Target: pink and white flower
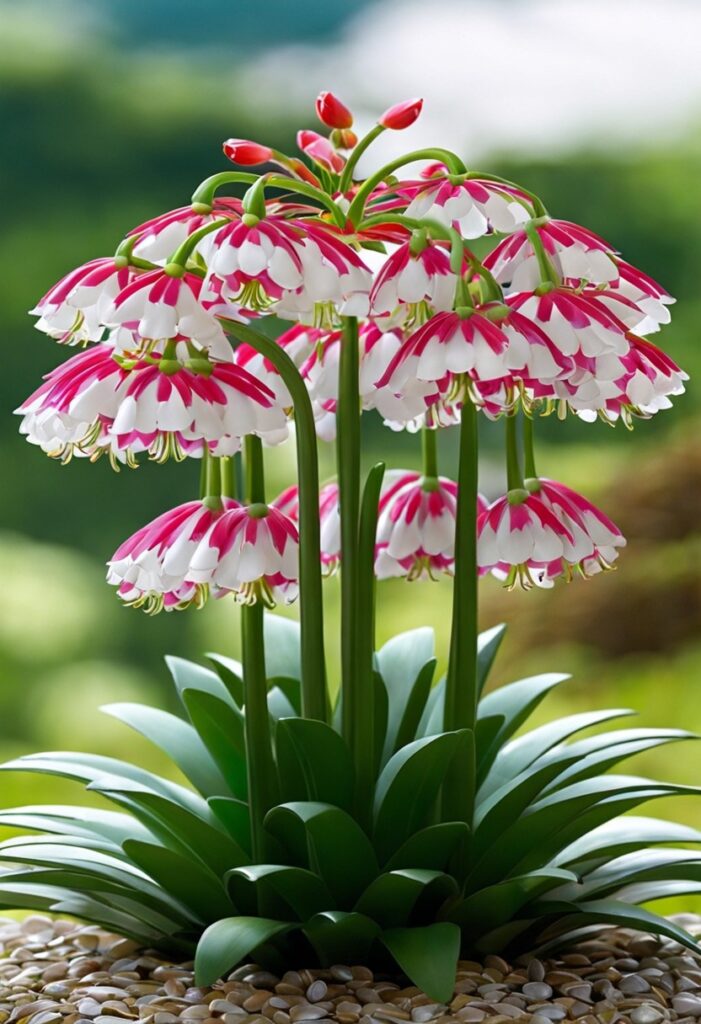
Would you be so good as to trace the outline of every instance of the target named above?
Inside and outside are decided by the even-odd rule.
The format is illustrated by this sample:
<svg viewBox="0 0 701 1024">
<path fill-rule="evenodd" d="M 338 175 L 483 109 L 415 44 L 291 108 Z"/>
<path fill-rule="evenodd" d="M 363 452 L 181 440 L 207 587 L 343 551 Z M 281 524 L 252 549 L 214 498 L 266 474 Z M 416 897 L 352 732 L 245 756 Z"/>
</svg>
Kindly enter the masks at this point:
<svg viewBox="0 0 701 1024">
<path fill-rule="evenodd" d="M 433 578 L 436 572 L 452 574 L 454 567 L 454 552 L 458 485 L 447 477 L 430 478 L 422 477 L 419 473 L 407 471 L 394 474 L 383 491 L 379 502 L 375 560 L 375 572 L 378 580 L 404 576 L 411 580 L 422 578 Z M 482 508 L 486 503 L 480 498 Z"/>
<path fill-rule="evenodd" d="M 134 228 L 127 237 L 139 236 L 133 248 L 134 255 L 155 263 L 165 263 L 176 250 L 183 243 L 197 230 L 225 218 L 238 221 L 242 213 L 241 201 L 232 197 L 218 197 L 214 199 L 211 212 L 205 213 L 193 210 L 192 206 L 185 206 L 154 217 Z M 211 236 L 207 235 L 197 246 L 198 251 L 206 254 Z"/>
<path fill-rule="evenodd" d="M 444 244 L 429 243 L 418 254 L 412 251 L 411 242 L 406 242 L 398 247 L 385 261 L 376 278 L 370 294 L 370 313 L 384 328 L 413 326 L 424 322 L 435 312 L 448 310 L 452 308 L 457 276 L 451 271 L 449 254 Z"/>
<path fill-rule="evenodd" d="M 615 252 L 607 242 L 589 230 L 568 221 L 540 218 L 532 222 L 531 229 L 537 233 L 546 256 L 561 280 L 568 279 L 581 280 L 598 285 L 615 282 L 619 275 Z M 500 284 L 511 292 L 532 291 L 542 282 L 538 259 L 526 229 L 519 229 L 499 244 L 484 260 L 484 264 Z"/>
<path fill-rule="evenodd" d="M 179 276 L 173 276 L 160 269 L 140 274 L 116 295 L 105 315 L 106 323 L 130 329 L 143 343 L 146 348 L 176 337 L 190 340 L 199 348 L 206 350 L 219 359 L 231 359 L 231 347 L 221 326 L 215 317 L 205 306 L 205 298 L 202 294 L 203 279 L 188 271 Z"/>
<path fill-rule="evenodd" d="M 555 287 L 543 292 L 523 292 L 508 296 L 506 302 L 509 307 L 521 313 L 538 326 L 562 355 L 566 357 L 597 357 L 610 354 L 622 357 L 628 352 L 627 327 L 618 314 L 626 315 L 629 308 L 624 299 L 605 301 L 596 290 L 577 291 L 563 287 Z"/>
<path fill-rule="evenodd" d="M 332 574 L 337 568 L 340 561 L 341 549 L 339 490 L 337 483 L 332 481 L 322 486 L 319 493 L 320 541 L 322 566 L 327 574 Z M 299 524 L 299 495 L 297 486 L 293 485 L 280 494 L 271 504 L 292 519 L 295 524 Z"/>
<path fill-rule="evenodd" d="M 108 332 L 105 325 L 105 315 L 116 295 L 130 283 L 134 274 L 124 260 L 107 257 L 93 260 L 77 268 L 64 277 L 45 294 L 31 313 L 39 317 L 35 327 L 61 343 L 72 345 L 103 341 Z"/>
<path fill-rule="evenodd" d="M 478 518 L 478 564 L 481 572 L 491 572 L 511 587 L 518 582 L 526 589 L 534 585 L 550 587 L 555 578 L 572 579 L 575 573 L 586 576 L 611 567 L 625 541 L 617 527 L 592 503 L 566 486 L 547 479 L 528 481 L 529 491 L 512 491 L 492 503 Z"/>
<path fill-rule="evenodd" d="M 190 501 L 166 512 L 139 530 L 121 545 L 108 562 L 107 582 L 118 588 L 118 595 L 129 605 L 143 608 L 150 613 L 166 610 L 183 609 L 193 604 L 201 607 L 208 595 L 208 586 L 189 582 L 188 577 L 192 558 L 202 540 L 219 517 L 228 509 L 240 507 L 233 499 L 224 498 L 214 507 L 200 501 Z"/>
<path fill-rule="evenodd" d="M 502 232 L 512 232 L 532 217 L 532 208 L 529 198 L 517 187 L 498 182 L 469 177 L 457 182 L 451 180 L 447 175 L 442 174 L 427 181 L 403 182 L 398 190 L 402 195 L 412 198 L 405 212 L 409 218 L 422 219 L 427 218 L 434 219 L 447 226 L 456 226 L 464 238 L 477 238 L 493 231 Z"/>
<path fill-rule="evenodd" d="M 16 411 L 23 416 L 20 431 L 51 455 L 67 459 L 73 454 L 94 456 L 107 451 L 120 461 L 134 462 L 134 455 L 144 451 L 161 461 L 171 455 L 178 458 L 201 455 L 205 445 L 216 455 L 231 455 L 239 449 L 241 437 L 252 432 L 275 444 L 287 436 L 286 415 L 269 389 L 246 370 L 231 363 L 212 362 L 206 375 L 172 361 L 167 362 L 167 372 L 159 366 L 159 356 L 133 359 L 128 366 L 115 360 L 113 350 L 105 345 L 84 351 L 49 373 L 40 388 Z"/>
<path fill-rule="evenodd" d="M 220 278 L 225 284 L 229 298 L 254 311 L 266 310 L 273 306 L 278 315 L 292 319 L 327 320 L 341 313 L 362 315 L 366 314 L 371 278 L 370 273 L 354 250 L 329 229 L 304 221 L 270 216 L 252 223 L 234 223 L 224 226 L 215 236 L 209 264 L 210 275 Z"/>
<path fill-rule="evenodd" d="M 622 296 L 638 309 L 641 317 L 636 323 L 632 316 L 624 319 L 628 327 L 638 335 L 645 335 L 656 331 L 671 320 L 671 314 L 667 307 L 676 301 L 660 284 L 637 268 L 623 260 L 617 259 L 619 276 L 609 294 Z"/>
<path fill-rule="evenodd" d="M 274 506 L 256 505 L 226 508 L 201 541 L 191 559 L 187 582 L 214 587 L 219 591 L 232 592 L 240 602 L 249 604 L 262 601 L 269 606 L 281 600 L 288 604 L 297 597 L 299 536 L 297 528 L 292 519 Z"/>
</svg>

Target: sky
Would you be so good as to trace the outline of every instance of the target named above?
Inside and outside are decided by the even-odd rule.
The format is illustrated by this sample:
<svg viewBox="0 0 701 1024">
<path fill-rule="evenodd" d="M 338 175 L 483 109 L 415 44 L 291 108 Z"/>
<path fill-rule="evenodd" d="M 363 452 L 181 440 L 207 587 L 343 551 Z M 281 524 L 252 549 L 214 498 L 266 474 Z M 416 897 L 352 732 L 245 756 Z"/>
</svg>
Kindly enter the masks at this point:
<svg viewBox="0 0 701 1024">
<path fill-rule="evenodd" d="M 425 98 L 425 112 L 412 137 L 418 146 L 437 140 L 474 155 L 503 150 L 524 153 L 570 149 L 582 143 L 623 150 L 656 144 L 676 136 L 701 114 L 701 4 L 695 0 L 428 0 L 382 0 L 361 10 L 342 27 L 336 42 L 310 45 L 275 45 L 253 60 L 247 76 L 253 94 L 277 102 L 307 102 L 320 88 L 331 88 L 368 118 L 391 102 L 418 95 Z"/>
</svg>

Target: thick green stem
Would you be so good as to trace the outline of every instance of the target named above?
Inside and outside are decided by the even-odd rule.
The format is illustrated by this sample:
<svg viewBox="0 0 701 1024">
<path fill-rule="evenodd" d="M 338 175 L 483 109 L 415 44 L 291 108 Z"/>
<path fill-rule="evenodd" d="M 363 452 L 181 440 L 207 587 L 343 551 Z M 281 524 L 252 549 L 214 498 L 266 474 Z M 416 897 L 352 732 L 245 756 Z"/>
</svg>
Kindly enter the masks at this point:
<svg viewBox="0 0 701 1024">
<path fill-rule="evenodd" d="M 379 462 L 369 473 L 364 487 L 361 505 L 357 560 L 357 580 L 356 639 L 357 651 L 353 709 L 352 748 L 356 782 L 355 805 L 357 817 L 361 824 L 369 830 L 372 824 L 373 789 L 376 775 L 375 696 L 374 668 L 375 628 L 375 595 L 376 585 L 374 565 L 378 507 L 385 466 Z"/>
<path fill-rule="evenodd" d="M 343 170 L 339 183 L 339 190 L 342 195 L 346 192 L 352 183 L 353 177 L 353 172 L 360 158 L 376 138 L 386 130 L 381 124 L 375 124 L 364 137 L 359 140 L 352 152 L 349 156 L 346 165 Z"/>
<path fill-rule="evenodd" d="M 509 490 L 523 489 L 523 475 L 521 470 L 518 445 L 517 424 L 517 414 L 505 417 L 506 462 L 507 466 L 507 486 Z"/>
<path fill-rule="evenodd" d="M 261 601 L 242 607 L 242 655 L 245 696 L 245 731 L 247 755 L 249 799 L 254 860 L 266 860 L 267 839 L 263 824 L 266 813 L 276 803 L 277 791 L 276 771 L 273 757 L 270 724 L 267 700 L 267 684 L 264 647 L 264 607 Z M 246 499 L 249 504 L 265 502 L 262 444 L 259 438 L 250 436 L 245 439 Z"/>
<path fill-rule="evenodd" d="M 339 370 L 339 394 L 337 412 L 337 461 L 341 533 L 341 693 L 343 712 L 343 735 L 353 750 L 353 724 L 357 719 L 357 710 L 356 587 L 360 494 L 360 435 L 359 354 L 358 320 L 353 317 L 344 317 Z"/>
<path fill-rule="evenodd" d="M 429 478 L 438 478 L 437 439 L 437 430 L 424 427 L 422 430 L 422 462 L 423 476 Z"/>
<path fill-rule="evenodd" d="M 250 327 L 222 318 L 222 326 L 230 334 L 255 348 L 277 368 L 293 400 L 296 429 L 297 461 L 299 497 L 300 568 L 299 572 L 302 682 L 302 711 L 304 717 L 325 721 L 328 717 L 328 702 L 325 665 L 319 510 L 319 484 L 316 431 L 312 406 L 306 386 L 291 358 L 276 342 Z"/>
<path fill-rule="evenodd" d="M 445 691 L 444 730 L 468 729 L 471 735 L 452 765 L 443 788 L 444 820 L 461 820 L 471 824 L 473 814 L 476 771 L 474 736 L 478 697 L 477 656 L 478 616 L 476 528 L 478 481 L 478 444 L 477 411 L 473 404 L 466 400 L 461 409 L 458 479 L 458 497 L 456 515 L 455 566 L 450 652 Z"/>
<path fill-rule="evenodd" d="M 219 459 L 220 466 L 221 490 L 222 497 L 233 498 L 235 495 L 235 490 L 233 470 L 233 461 L 231 457 L 223 457 Z"/>
<path fill-rule="evenodd" d="M 218 173 L 204 180 L 193 193 L 192 205 L 211 208 L 217 191 L 222 186 L 228 184 L 254 184 L 263 177 L 267 186 L 298 194 L 314 200 L 331 212 L 339 227 L 345 224 L 345 215 L 331 197 L 311 184 L 281 175 L 270 174 L 260 175 L 252 173 L 231 171 Z"/>
</svg>

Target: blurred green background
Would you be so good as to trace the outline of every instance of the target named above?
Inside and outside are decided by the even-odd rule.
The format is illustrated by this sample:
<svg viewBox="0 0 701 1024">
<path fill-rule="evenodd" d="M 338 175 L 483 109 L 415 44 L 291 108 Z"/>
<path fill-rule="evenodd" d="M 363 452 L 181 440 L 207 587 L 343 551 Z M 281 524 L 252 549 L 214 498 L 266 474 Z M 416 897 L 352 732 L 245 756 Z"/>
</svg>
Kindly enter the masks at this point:
<svg viewBox="0 0 701 1024">
<path fill-rule="evenodd" d="M 199 179 L 227 166 L 219 145 L 228 136 L 254 137 L 289 151 L 297 126 L 313 126 L 312 104 L 318 85 L 310 74 L 305 107 L 288 97 L 259 107 L 242 70 L 278 42 L 318 45 L 335 40 L 361 8 L 371 17 L 373 3 L 277 1 L 265 4 L 265 26 L 259 4 L 207 0 L 202 4 L 116 0 L 91 6 L 1 3 L 0 126 L 4 145 L 0 322 L 3 338 L 0 518 L 0 560 L 4 578 L 0 596 L 0 759 L 38 749 L 76 748 L 141 759 L 149 767 L 165 769 L 148 745 L 95 710 L 105 701 L 140 700 L 173 706 L 163 654 L 200 658 L 205 651 L 237 652 L 237 611 L 232 602 L 211 603 L 204 611 L 151 617 L 121 607 L 103 582 L 104 562 L 121 540 L 159 512 L 196 494 L 197 465 L 148 465 L 115 475 L 106 463 L 59 466 L 20 440 L 12 412 L 45 373 L 71 353 L 35 332 L 25 310 L 64 272 L 87 259 L 110 253 L 127 230 L 148 216 L 185 203 Z M 701 372 L 699 271 L 701 267 L 701 133 L 693 121 L 680 137 L 638 147 L 597 146 L 595 138 L 540 159 L 501 147 L 488 164 L 541 194 L 556 215 L 582 222 L 618 245 L 626 258 L 662 281 L 679 299 L 662 343 L 693 377 L 688 393 L 669 411 L 629 433 L 623 428 L 546 421 L 538 431 L 540 471 L 569 483 L 600 503 L 630 538 L 617 572 L 549 592 L 507 594 L 491 579 L 482 584 L 484 626 L 506 619 L 512 625 L 494 681 L 547 669 L 572 671 L 575 679 L 548 702 L 549 714 L 606 706 L 633 706 L 641 711 L 641 723 L 701 729 L 701 512 L 700 393 L 694 381 Z M 427 621 L 437 628 L 440 650 L 445 650 L 449 612 L 449 585 L 395 582 L 379 588 L 379 639 Z M 635 771 L 699 782 L 701 750 L 689 744 L 637 759 Z M 1 776 L 0 805 L 78 798 L 79 792 L 38 777 Z M 363 448 L 368 461 L 392 448 L 391 464 L 412 466 L 417 456 L 415 439 L 388 434 L 369 420 Z M 499 427 L 484 429 L 483 486 L 493 496 L 502 486 Z M 281 489 L 293 476 L 293 451 L 285 446 L 270 458 L 271 490 Z M 659 804 L 655 811 L 701 826 L 701 800 Z M 335 666 L 336 582 L 328 583 L 331 662 Z M 453 437 L 441 438 L 444 473 L 452 473 Z M 293 96 L 304 91 L 304 63 Z M 456 103 L 456 117 L 469 118 L 469 110 Z"/>
</svg>

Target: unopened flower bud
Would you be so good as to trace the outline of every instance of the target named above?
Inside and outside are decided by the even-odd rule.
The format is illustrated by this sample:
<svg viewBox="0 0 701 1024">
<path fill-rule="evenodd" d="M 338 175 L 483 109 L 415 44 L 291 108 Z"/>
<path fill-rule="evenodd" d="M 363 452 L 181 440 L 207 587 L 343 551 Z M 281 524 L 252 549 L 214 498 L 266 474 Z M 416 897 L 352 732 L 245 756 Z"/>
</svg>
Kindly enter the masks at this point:
<svg viewBox="0 0 701 1024">
<path fill-rule="evenodd" d="M 345 161 L 335 150 L 328 139 L 311 130 L 299 130 L 297 137 L 297 144 L 302 151 L 313 160 L 328 170 L 338 173 L 344 168 Z"/>
<path fill-rule="evenodd" d="M 417 119 L 421 112 L 423 104 L 423 99 L 418 98 L 400 103 L 388 108 L 379 119 L 379 124 L 388 129 L 395 130 L 402 130 L 412 125 Z"/>
<path fill-rule="evenodd" d="M 351 128 L 353 121 L 353 116 L 351 112 L 332 92 L 322 91 L 316 99 L 316 112 L 321 122 L 328 127 L 335 129 L 346 129 Z"/>
<path fill-rule="evenodd" d="M 240 139 L 229 139 L 223 143 L 223 150 L 225 154 L 232 162 L 242 166 L 254 166 L 262 164 L 272 159 L 274 153 L 271 148 L 252 141 Z"/>
</svg>

